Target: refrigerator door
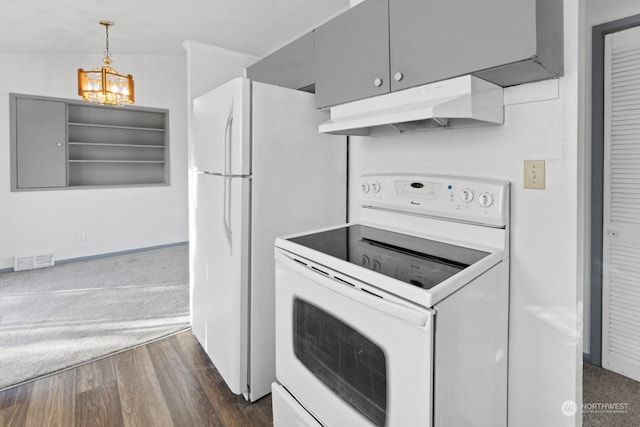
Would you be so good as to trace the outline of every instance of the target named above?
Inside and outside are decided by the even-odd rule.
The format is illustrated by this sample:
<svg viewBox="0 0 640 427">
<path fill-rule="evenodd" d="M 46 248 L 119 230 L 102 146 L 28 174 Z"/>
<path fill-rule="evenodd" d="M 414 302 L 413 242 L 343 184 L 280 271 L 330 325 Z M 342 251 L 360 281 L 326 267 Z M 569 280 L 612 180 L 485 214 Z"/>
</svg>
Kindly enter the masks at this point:
<svg viewBox="0 0 640 427">
<path fill-rule="evenodd" d="M 233 393 L 242 394 L 247 393 L 248 333 L 248 247 L 250 178 L 228 177 L 198 173 L 195 180 L 197 199 L 195 210 L 195 241 L 192 246 L 195 274 L 191 297 L 193 332 Z"/>
<path fill-rule="evenodd" d="M 192 124 L 193 138 L 192 154 L 193 166 L 197 171 L 223 175 L 247 175 L 251 174 L 250 165 L 250 81 L 243 78 L 236 78 L 197 98 L 193 102 L 193 120 Z"/>
</svg>

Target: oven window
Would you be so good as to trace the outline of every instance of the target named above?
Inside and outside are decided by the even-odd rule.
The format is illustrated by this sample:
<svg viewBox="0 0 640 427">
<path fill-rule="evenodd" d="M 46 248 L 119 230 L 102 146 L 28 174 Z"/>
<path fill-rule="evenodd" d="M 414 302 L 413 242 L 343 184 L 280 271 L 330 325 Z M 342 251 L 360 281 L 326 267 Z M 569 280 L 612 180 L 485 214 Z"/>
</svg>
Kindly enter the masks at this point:
<svg viewBox="0 0 640 427">
<path fill-rule="evenodd" d="M 386 420 L 387 386 L 386 359 L 382 349 L 355 329 L 317 307 L 301 299 L 295 299 L 293 317 L 294 352 L 297 358 L 321 381 L 343 400 L 378 426 L 384 426 Z"/>
</svg>

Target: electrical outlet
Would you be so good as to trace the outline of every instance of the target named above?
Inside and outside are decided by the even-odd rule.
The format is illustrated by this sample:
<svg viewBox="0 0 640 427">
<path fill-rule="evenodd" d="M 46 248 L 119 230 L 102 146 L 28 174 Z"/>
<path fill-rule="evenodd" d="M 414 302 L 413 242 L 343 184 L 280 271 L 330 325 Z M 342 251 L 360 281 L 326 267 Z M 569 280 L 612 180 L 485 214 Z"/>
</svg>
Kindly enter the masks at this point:
<svg viewBox="0 0 640 427">
<path fill-rule="evenodd" d="M 524 188 L 531 189 L 545 189 L 545 160 L 524 160 Z"/>
<path fill-rule="evenodd" d="M 86 242 L 86 233 L 84 232 L 77 232 L 76 237 L 76 242 L 81 243 Z"/>
</svg>

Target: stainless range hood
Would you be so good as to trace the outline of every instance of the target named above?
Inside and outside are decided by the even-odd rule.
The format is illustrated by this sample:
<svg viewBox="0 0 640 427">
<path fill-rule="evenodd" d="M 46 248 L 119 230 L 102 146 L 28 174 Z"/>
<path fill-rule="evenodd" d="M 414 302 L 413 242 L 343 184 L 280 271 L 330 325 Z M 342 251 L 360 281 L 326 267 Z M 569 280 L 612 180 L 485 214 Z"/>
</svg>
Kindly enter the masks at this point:
<svg viewBox="0 0 640 427">
<path fill-rule="evenodd" d="M 503 106 L 503 88 L 473 76 L 468 75 L 386 94 L 331 107 L 330 112 L 331 119 L 319 126 L 319 132 L 346 135 L 359 135 L 372 136 L 435 129 L 446 129 L 495 124 L 502 124 L 504 119 Z"/>
</svg>

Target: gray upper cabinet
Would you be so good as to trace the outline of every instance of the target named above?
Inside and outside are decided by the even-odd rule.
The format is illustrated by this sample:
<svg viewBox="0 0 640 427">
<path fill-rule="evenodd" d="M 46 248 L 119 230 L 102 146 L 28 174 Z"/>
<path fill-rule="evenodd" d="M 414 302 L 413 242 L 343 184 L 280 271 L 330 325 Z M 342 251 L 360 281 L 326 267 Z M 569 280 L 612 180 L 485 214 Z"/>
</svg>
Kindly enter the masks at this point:
<svg viewBox="0 0 640 427">
<path fill-rule="evenodd" d="M 392 91 L 462 75 L 472 74 L 501 86 L 507 86 L 555 77 L 563 73 L 562 2 L 555 0 L 505 0 L 457 1 L 389 0 Z"/>
<path fill-rule="evenodd" d="M 498 64 L 509 64 L 536 56 L 536 24 L 535 1 L 531 0 L 435 1 L 413 0 L 389 0 L 392 90 L 398 90 L 426 83 L 464 75 L 491 68 Z"/>
<path fill-rule="evenodd" d="M 467 74 L 471 74 L 502 86 L 507 86 L 556 77 L 563 74 L 563 4 L 559 0 L 366 0 L 316 30 L 315 40 L 316 60 L 316 103 L 318 107 L 325 107 Z M 375 78 L 382 79 L 381 87 L 372 87 Z"/>
<path fill-rule="evenodd" d="M 320 108 L 386 93 L 390 91 L 389 72 L 389 38 L 388 5 L 387 0 L 366 0 L 319 27 L 315 31 L 315 54 L 316 106 Z"/>
<path fill-rule="evenodd" d="M 66 107 L 64 102 L 37 100 L 39 99 L 17 99 L 16 104 L 12 107 L 16 110 L 14 127 L 17 140 L 21 142 L 15 147 L 15 177 L 16 187 L 20 189 L 62 187 L 66 186 L 67 179 L 66 164 Z"/>
<path fill-rule="evenodd" d="M 247 77 L 252 80 L 288 88 L 313 92 L 315 80 L 314 73 L 314 51 L 313 32 L 310 32 L 248 67 L 247 70 Z"/>
<path fill-rule="evenodd" d="M 516 22 L 527 22 L 527 30 L 523 35 L 521 29 L 512 22 L 503 22 L 499 29 L 511 42 L 504 42 L 508 46 L 514 46 L 520 44 L 527 47 L 534 45 L 533 50 L 519 50 L 525 54 L 511 63 L 503 62 L 510 58 L 499 56 L 498 61 L 491 68 L 474 72 L 476 76 L 504 87 L 535 81 L 558 77 L 564 73 L 563 1 L 554 0 L 518 0 L 516 5 L 511 6 L 510 0 L 492 0 L 502 6 L 514 7 L 513 15 L 508 18 Z M 526 18 L 515 14 L 519 13 L 527 13 Z M 530 30 L 532 18 L 534 30 L 532 34 Z M 516 53 L 515 49 L 511 52 Z"/>
</svg>

